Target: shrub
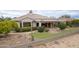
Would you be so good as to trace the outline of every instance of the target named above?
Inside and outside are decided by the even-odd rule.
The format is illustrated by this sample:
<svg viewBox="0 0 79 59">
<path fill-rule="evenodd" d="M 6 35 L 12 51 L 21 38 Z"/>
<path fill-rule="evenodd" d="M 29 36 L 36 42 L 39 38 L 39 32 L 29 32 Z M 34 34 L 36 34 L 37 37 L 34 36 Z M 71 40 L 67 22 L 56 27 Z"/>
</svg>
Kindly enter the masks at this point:
<svg viewBox="0 0 79 59">
<path fill-rule="evenodd" d="M 0 24 L 0 34 L 8 34 L 11 30 L 12 28 L 9 22 L 5 21 L 1 21 Z"/>
<path fill-rule="evenodd" d="M 31 31 L 31 27 L 24 27 L 23 29 L 22 27 L 22 32 L 26 32 Z M 37 29 L 36 27 L 32 27 L 32 31 L 33 31 Z"/>
<path fill-rule="evenodd" d="M 32 27 L 32 30 L 37 30 L 37 27 Z"/>
<path fill-rule="evenodd" d="M 38 32 L 44 32 L 44 27 L 38 27 L 37 31 L 38 29 Z"/>
<path fill-rule="evenodd" d="M 18 28 L 14 31 L 19 32 L 27 32 L 31 31 L 31 27 L 24 27 L 22 28 Z"/>
<path fill-rule="evenodd" d="M 63 30 L 68 26 L 64 23 L 59 23 L 58 26 L 60 29 L 61 30 Z"/>
<path fill-rule="evenodd" d="M 11 21 L 12 30 L 14 31 L 18 28 L 19 28 L 17 23 L 15 22 L 17 21 Z"/>
<path fill-rule="evenodd" d="M 70 27 L 72 27 L 72 22 L 66 22 L 66 25 Z"/>
<path fill-rule="evenodd" d="M 16 25 L 12 23 L 14 22 L 9 20 L 3 20 L 5 21 L 0 21 L 0 34 L 7 34 L 11 31 L 13 31 L 11 30 L 16 28 L 12 25 Z"/>
<path fill-rule="evenodd" d="M 46 28 L 45 27 L 45 32 L 48 32 L 50 30 Z"/>
<path fill-rule="evenodd" d="M 2 36 L 3 35 L 7 35 L 9 32 L 18 27 L 17 23 L 14 21 L 10 19 L 12 18 L 2 18 L 4 17 L 0 18 L 0 35 Z"/>
<path fill-rule="evenodd" d="M 31 27 L 24 27 L 23 29 L 22 27 L 22 32 L 27 32 L 31 31 Z"/>
<path fill-rule="evenodd" d="M 15 31 L 18 32 L 22 32 L 22 29 L 20 28 L 16 28 Z"/>
</svg>

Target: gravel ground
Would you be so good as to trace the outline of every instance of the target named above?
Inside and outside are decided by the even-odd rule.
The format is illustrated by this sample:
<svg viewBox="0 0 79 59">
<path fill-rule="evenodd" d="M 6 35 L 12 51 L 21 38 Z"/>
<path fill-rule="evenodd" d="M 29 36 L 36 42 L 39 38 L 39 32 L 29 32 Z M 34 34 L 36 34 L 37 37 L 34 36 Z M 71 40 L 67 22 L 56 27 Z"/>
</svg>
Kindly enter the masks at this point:
<svg viewBox="0 0 79 59">
<path fill-rule="evenodd" d="M 27 33 L 10 33 L 7 37 L 3 38 L 0 38 L 0 48 L 6 48 L 10 47 L 8 48 L 15 47 L 16 47 L 20 45 L 25 44 L 30 41 L 31 38 L 29 34 Z M 20 48 L 21 48 L 21 47 L 20 46 Z"/>
</svg>

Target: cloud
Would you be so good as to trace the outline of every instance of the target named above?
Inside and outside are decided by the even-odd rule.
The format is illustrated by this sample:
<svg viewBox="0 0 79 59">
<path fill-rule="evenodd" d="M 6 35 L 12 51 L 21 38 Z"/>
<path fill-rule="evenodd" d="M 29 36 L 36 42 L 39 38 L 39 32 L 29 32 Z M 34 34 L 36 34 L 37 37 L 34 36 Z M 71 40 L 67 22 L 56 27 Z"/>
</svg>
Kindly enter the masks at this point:
<svg viewBox="0 0 79 59">
<path fill-rule="evenodd" d="M 77 15 L 78 17 L 79 13 L 79 10 L 46 10 L 44 11 L 38 11 L 38 13 L 43 15 L 50 16 L 59 17 L 63 15 L 69 15 L 73 17 Z"/>
<path fill-rule="evenodd" d="M 59 17 L 63 15 L 71 15 L 69 16 L 76 18 L 74 17 L 79 17 L 79 10 L 33 10 L 33 13 L 40 14 L 45 16 L 49 16 L 54 17 L 52 16 L 57 17 Z M 30 11 L 28 10 L 0 10 L 0 16 L 9 17 L 15 17 L 24 15 L 28 13 Z"/>
<path fill-rule="evenodd" d="M 22 10 L 0 10 L 0 16 L 9 17 L 15 17 L 20 16 L 28 13 L 26 12 L 28 11 Z"/>
</svg>

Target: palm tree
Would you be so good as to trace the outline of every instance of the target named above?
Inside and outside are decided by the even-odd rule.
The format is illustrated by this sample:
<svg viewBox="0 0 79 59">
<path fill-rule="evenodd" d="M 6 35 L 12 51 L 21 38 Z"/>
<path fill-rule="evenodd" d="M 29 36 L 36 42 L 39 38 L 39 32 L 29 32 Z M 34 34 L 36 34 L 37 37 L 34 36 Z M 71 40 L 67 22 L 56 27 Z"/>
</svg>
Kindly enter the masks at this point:
<svg viewBox="0 0 79 59">
<path fill-rule="evenodd" d="M 0 21 L 9 20 L 13 20 L 9 17 L 5 17 L 1 16 Z"/>
<path fill-rule="evenodd" d="M 13 20 L 9 17 L 6 17 L 5 20 Z"/>
<path fill-rule="evenodd" d="M 4 17 L 2 16 L 1 15 L 0 21 L 4 21 Z"/>
</svg>

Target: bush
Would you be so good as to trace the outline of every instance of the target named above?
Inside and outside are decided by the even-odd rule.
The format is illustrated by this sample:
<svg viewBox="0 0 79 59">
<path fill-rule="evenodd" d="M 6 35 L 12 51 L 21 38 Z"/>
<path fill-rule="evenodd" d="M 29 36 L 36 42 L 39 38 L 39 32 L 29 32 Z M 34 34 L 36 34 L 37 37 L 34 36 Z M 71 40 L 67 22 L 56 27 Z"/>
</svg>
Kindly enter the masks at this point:
<svg viewBox="0 0 79 59">
<path fill-rule="evenodd" d="M 17 23 L 15 22 L 17 21 L 10 21 L 11 23 L 12 30 L 14 31 L 18 28 L 19 28 Z"/>
<path fill-rule="evenodd" d="M 24 27 L 23 29 L 22 27 L 22 32 L 27 32 L 31 31 L 31 27 Z"/>
<path fill-rule="evenodd" d="M 26 27 L 22 28 L 22 31 L 25 32 L 31 31 L 31 27 Z M 36 27 L 32 27 L 32 31 L 33 31 L 38 29 Z"/>
<path fill-rule="evenodd" d="M 44 32 L 44 27 L 38 27 L 37 31 L 38 29 L 38 32 Z"/>
<path fill-rule="evenodd" d="M 64 23 L 59 23 L 58 26 L 60 29 L 61 30 L 63 30 L 68 26 Z"/>
<path fill-rule="evenodd" d="M 22 29 L 20 28 L 16 28 L 15 31 L 18 32 L 22 32 Z"/>
<path fill-rule="evenodd" d="M 14 21 L 10 19 L 12 18 L 2 18 L 4 17 L 0 18 L 0 36 L 7 35 L 9 32 L 18 27 L 17 23 Z"/>
<path fill-rule="evenodd" d="M 72 22 L 66 22 L 66 25 L 70 27 L 72 27 Z"/>
<path fill-rule="evenodd" d="M 31 31 L 31 27 L 24 27 L 22 28 L 18 28 L 14 31 L 19 32 L 27 32 Z"/>
<path fill-rule="evenodd" d="M 0 34 L 8 34 L 11 30 L 12 28 L 8 20 L 8 22 L 6 21 L 1 21 L 0 24 Z"/>
<path fill-rule="evenodd" d="M 46 28 L 45 31 L 46 32 L 48 32 L 50 30 Z"/>
<path fill-rule="evenodd" d="M 33 32 L 35 30 L 37 30 L 37 27 L 32 27 Z"/>
</svg>

